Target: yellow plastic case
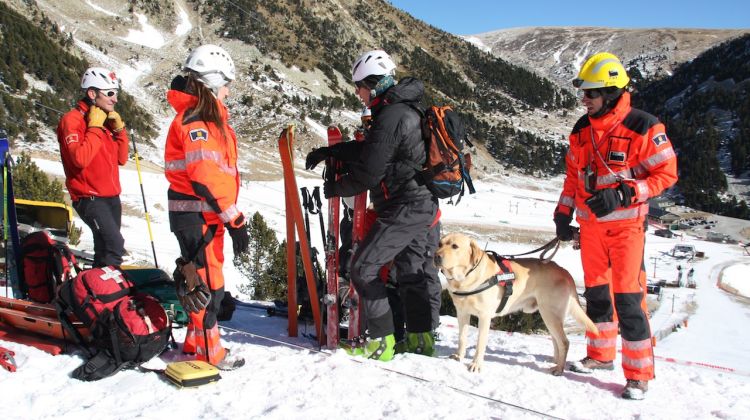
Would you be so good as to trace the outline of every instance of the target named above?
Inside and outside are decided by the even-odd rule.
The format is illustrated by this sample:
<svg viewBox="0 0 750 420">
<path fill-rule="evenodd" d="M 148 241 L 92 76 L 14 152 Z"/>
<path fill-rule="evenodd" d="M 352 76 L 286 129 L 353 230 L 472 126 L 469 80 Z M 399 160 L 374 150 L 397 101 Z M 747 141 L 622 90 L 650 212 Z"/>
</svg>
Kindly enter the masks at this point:
<svg viewBox="0 0 750 420">
<path fill-rule="evenodd" d="M 194 387 L 217 381 L 222 378 L 219 374 L 219 370 L 215 367 L 204 361 L 195 360 L 193 361 L 187 361 L 175 362 L 168 364 L 164 373 L 169 380 L 176 385 L 182 387 Z"/>
</svg>

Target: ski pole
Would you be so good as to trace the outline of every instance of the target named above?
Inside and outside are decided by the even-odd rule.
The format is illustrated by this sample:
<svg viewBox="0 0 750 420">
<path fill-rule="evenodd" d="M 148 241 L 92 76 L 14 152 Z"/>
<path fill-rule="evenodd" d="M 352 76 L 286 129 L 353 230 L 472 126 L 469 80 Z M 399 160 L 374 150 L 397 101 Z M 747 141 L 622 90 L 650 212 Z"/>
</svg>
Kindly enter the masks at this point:
<svg viewBox="0 0 750 420">
<path fill-rule="evenodd" d="M 322 213 L 322 202 L 320 196 L 320 187 L 316 186 L 313 190 L 312 196 L 311 198 L 315 205 L 315 210 L 313 214 L 317 213 L 319 217 L 319 221 L 323 245 L 325 246 L 326 241 L 326 236 L 324 223 L 324 219 Z"/>
<path fill-rule="evenodd" d="M 134 150 L 134 154 L 142 198 L 148 230 L 153 254 L 154 258 L 155 267 L 159 268 L 157 260 L 153 236 L 151 227 L 150 222 L 150 218 L 146 201 L 140 167 L 140 158 L 137 150 L 137 146 L 134 135 L 132 130 L 130 130 L 130 135 Z"/>
</svg>

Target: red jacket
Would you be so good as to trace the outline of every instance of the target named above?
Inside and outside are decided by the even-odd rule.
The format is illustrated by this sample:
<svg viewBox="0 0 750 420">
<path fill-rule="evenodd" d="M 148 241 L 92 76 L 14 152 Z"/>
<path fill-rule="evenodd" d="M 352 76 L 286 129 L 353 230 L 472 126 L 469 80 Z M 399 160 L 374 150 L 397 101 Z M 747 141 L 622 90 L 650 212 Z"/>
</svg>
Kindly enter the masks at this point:
<svg viewBox="0 0 750 420">
<path fill-rule="evenodd" d="M 240 176 L 237 167 L 237 142 L 235 132 L 228 124 L 228 114 L 225 106 L 219 101 L 219 108 L 227 137 L 222 136 L 221 130 L 214 124 L 195 118 L 186 119 L 186 113 L 197 105 L 197 97 L 177 90 L 169 90 L 167 96 L 168 101 L 177 112 L 168 132 L 165 150 L 165 174 L 170 184 L 169 199 L 168 203 L 173 230 L 186 220 L 191 220 L 189 213 L 200 214 L 206 224 L 234 223 L 241 214 L 236 205 L 240 184 Z M 183 221 L 174 223 L 179 219 Z"/>
<path fill-rule="evenodd" d="M 633 221 L 641 223 L 648 213 L 648 199 L 657 196 L 677 182 L 677 158 L 662 123 L 655 116 L 630 107 L 630 93 L 624 92 L 613 110 L 599 118 L 582 117 L 576 124 L 569 138 L 570 145 L 566 160 L 567 170 L 562 192 L 555 212 L 570 215 L 575 208 L 578 223 L 597 222 L 628 223 Z M 614 187 L 618 185 L 618 177 L 636 190 L 632 205 L 626 208 L 620 208 L 598 220 L 584 202 L 593 195 L 585 189 L 586 172 L 589 167 L 593 169 L 596 190 Z"/>
<path fill-rule="evenodd" d="M 65 114 L 61 119 L 57 128 L 57 134 L 66 180 L 66 186 L 73 201 L 88 197 L 111 197 L 118 196 L 121 192 L 118 165 L 123 165 L 127 162 L 128 154 L 128 139 L 126 129 L 115 134 L 107 128 L 87 127 L 86 117 L 89 107 L 84 101 L 79 101 L 76 108 Z"/>
</svg>

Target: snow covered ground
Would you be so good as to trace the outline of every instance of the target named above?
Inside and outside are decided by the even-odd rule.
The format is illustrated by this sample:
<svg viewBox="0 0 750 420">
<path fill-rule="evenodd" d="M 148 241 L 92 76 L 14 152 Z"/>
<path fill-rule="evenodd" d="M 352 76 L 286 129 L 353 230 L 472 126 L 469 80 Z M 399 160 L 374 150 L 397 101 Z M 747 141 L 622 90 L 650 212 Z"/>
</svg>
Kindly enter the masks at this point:
<svg viewBox="0 0 750 420">
<path fill-rule="evenodd" d="M 400 354 L 389 364 L 351 358 L 341 351 L 318 350 L 310 339 L 287 337 L 285 318 L 269 317 L 262 310 L 240 307 L 222 332 L 225 344 L 248 361 L 242 369 L 222 373 L 222 381 L 195 389 L 177 389 L 153 373 L 126 371 L 96 383 L 81 383 L 68 376 L 83 361 L 81 354 L 54 356 L 9 342 L 2 345 L 16 351 L 17 373 L 0 372 L 0 394 L 5 408 L 3 418 L 226 418 L 321 418 L 332 415 L 368 419 L 391 418 L 415 419 L 540 418 L 746 418 L 750 408 L 750 371 L 746 362 L 750 349 L 747 301 L 716 288 L 719 278 L 744 292 L 750 279 L 748 260 L 740 247 L 686 239 L 707 257 L 696 261 L 677 260 L 665 254 L 681 239 L 665 239 L 648 234 L 646 253 L 648 275 L 672 280 L 678 264 L 695 268 L 696 289 L 665 288 L 658 310 L 653 314 L 652 327 L 659 340 L 656 349 L 656 375 L 645 401 L 626 401 L 618 397 L 624 382 L 621 369 L 587 376 L 566 371 L 561 378 L 545 373 L 551 365 L 552 344 L 548 336 L 492 332 L 482 373 L 468 373 L 466 360 L 460 363 L 447 358 L 457 347 L 456 318 L 443 317 L 437 358 Z M 469 230 L 489 248 L 508 255 L 534 249 L 522 236 L 500 235 L 500 230 L 527 229 L 552 237 L 553 227 L 550 216 L 558 195 L 559 180 L 534 182 L 509 177 L 477 183 L 478 194 L 466 196 L 457 207 L 443 205 L 445 230 Z M 167 224 L 166 183 L 162 173 L 143 172 L 142 177 L 160 266 L 170 273 L 179 250 Z M 283 183 L 277 182 L 247 182 L 240 195 L 240 207 L 249 215 L 259 210 L 280 236 L 284 235 Z M 125 216 L 122 227 L 132 260 L 153 261 L 144 217 Z M 121 170 L 124 204 L 131 209 L 142 209 L 140 189 L 134 167 Z M 555 260 L 570 271 L 580 285 L 583 281 L 578 252 L 566 245 L 556 254 Z M 585 356 L 585 338 L 579 333 L 569 333 L 571 345 L 568 361 Z M 229 264 L 226 269 L 228 289 L 234 292 L 243 279 Z M 60 162 L 35 160 L 42 169 L 57 176 L 63 174 Z M 301 187 L 319 185 L 317 178 L 297 177 Z M 91 249 L 91 233 L 84 231 L 81 249 Z M 174 331 L 178 343 L 184 336 L 184 329 Z M 157 368 L 165 363 L 156 359 L 149 364 Z M 476 341 L 476 330 L 471 330 L 470 344 Z"/>
</svg>

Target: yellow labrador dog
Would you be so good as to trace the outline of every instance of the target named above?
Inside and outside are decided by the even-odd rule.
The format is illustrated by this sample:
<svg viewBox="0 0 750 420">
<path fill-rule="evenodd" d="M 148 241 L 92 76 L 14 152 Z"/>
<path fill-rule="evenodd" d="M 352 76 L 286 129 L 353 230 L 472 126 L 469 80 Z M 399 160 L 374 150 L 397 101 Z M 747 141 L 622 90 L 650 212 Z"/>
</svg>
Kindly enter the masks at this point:
<svg viewBox="0 0 750 420">
<path fill-rule="evenodd" d="M 459 327 L 459 346 L 457 352 L 450 357 L 460 361 L 465 356 L 470 315 L 478 316 L 478 340 L 475 356 L 469 367 L 470 371 L 480 371 L 486 348 L 491 319 L 496 316 L 502 316 L 519 311 L 532 313 L 538 310 L 553 339 L 555 366 L 549 370 L 554 375 L 560 375 L 564 372 L 569 343 L 562 326 L 566 315 L 570 314 L 589 331 L 598 334 L 597 328 L 581 308 L 573 279 L 568 271 L 551 261 L 544 263 L 540 259 L 524 258 L 510 260 L 510 267 L 515 276 L 512 286 L 512 292 L 501 311 L 496 313 L 503 299 L 506 286 L 496 285 L 486 281 L 502 271 L 499 265 L 472 239 L 460 233 L 451 233 L 443 237 L 435 254 L 435 264 L 447 278 L 449 291 L 456 308 Z M 461 296 L 454 293 L 474 292 L 485 289 L 477 293 Z"/>
</svg>

